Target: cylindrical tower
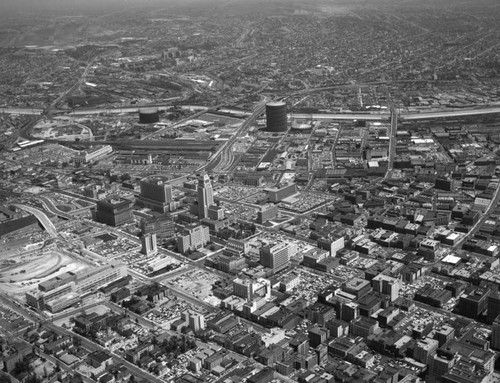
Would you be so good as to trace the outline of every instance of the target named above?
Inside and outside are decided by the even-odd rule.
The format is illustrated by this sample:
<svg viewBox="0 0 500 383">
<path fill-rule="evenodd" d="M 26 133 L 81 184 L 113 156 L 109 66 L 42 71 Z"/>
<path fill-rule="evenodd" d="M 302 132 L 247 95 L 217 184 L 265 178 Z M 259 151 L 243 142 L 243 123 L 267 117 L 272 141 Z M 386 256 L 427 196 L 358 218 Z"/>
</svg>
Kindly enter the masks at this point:
<svg viewBox="0 0 500 383">
<path fill-rule="evenodd" d="M 141 123 L 148 124 L 155 123 L 159 122 L 159 113 L 157 108 L 141 108 L 139 111 L 139 122 Z"/>
<path fill-rule="evenodd" d="M 287 130 L 287 116 L 286 103 L 282 102 L 271 102 L 266 104 L 266 112 L 267 126 L 267 130 L 273 132 L 283 132 Z"/>
</svg>

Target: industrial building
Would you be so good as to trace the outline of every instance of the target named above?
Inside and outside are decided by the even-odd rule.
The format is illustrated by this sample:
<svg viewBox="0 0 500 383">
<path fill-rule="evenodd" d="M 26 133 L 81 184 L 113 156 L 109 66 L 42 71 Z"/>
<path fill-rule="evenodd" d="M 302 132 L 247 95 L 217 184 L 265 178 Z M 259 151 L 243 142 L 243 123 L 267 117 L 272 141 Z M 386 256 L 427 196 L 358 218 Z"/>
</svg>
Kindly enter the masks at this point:
<svg viewBox="0 0 500 383">
<path fill-rule="evenodd" d="M 269 201 L 275 203 L 281 202 L 283 200 L 297 193 L 297 185 L 293 183 L 279 188 L 268 189 L 269 197 Z"/>
<path fill-rule="evenodd" d="M 100 287 L 127 276 L 128 274 L 126 265 L 119 262 L 114 262 L 100 267 L 87 269 L 77 273 L 67 272 L 39 284 L 37 291 L 26 292 L 26 300 L 27 304 L 35 308 L 43 310 L 48 310 L 53 313 L 58 312 L 80 301 L 83 295 L 97 291 Z"/>
<path fill-rule="evenodd" d="M 102 158 L 109 154 L 113 151 L 112 147 L 109 145 L 104 145 L 102 146 L 97 146 L 84 151 L 80 151 L 73 159 L 75 163 L 82 163 L 86 164 L 93 161 L 97 161 Z"/>
</svg>

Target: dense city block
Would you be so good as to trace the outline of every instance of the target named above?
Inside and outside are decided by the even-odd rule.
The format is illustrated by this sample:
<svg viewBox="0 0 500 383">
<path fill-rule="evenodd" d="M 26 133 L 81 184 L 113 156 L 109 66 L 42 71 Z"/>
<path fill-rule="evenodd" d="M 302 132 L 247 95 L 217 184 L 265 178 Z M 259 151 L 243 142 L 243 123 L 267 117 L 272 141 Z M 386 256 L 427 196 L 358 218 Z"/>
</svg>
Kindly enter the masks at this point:
<svg viewBox="0 0 500 383">
<path fill-rule="evenodd" d="M 69 2 L 48 0 L 39 4 L 22 1 L 0 5 L 0 383 L 123 383 L 127 382 L 232 383 L 298 382 L 303 383 L 500 383 L 500 6 L 493 0 L 447 0 L 406 2 L 391 0 L 162 1 L 158 0 Z"/>
</svg>

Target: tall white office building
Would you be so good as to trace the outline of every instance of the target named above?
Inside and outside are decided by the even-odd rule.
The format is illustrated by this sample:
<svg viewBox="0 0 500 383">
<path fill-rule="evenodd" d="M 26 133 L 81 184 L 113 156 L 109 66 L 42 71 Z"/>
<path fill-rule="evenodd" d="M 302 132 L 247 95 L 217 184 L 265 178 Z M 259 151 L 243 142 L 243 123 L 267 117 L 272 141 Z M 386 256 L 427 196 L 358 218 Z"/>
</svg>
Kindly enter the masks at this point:
<svg viewBox="0 0 500 383">
<path fill-rule="evenodd" d="M 208 218 L 208 208 L 213 205 L 214 205 L 213 190 L 209 176 L 206 174 L 199 178 L 198 183 L 197 190 L 198 194 L 198 198 L 199 218 Z"/>
</svg>

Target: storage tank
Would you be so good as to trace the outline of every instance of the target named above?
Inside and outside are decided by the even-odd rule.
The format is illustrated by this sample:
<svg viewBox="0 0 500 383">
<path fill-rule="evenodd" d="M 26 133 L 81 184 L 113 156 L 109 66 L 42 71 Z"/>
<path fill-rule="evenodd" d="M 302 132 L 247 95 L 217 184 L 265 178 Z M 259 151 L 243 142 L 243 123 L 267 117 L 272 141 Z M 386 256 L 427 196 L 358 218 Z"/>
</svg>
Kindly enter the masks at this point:
<svg viewBox="0 0 500 383">
<path fill-rule="evenodd" d="M 287 116 L 286 103 L 282 102 L 271 102 L 266 104 L 266 110 L 267 130 L 273 132 L 282 132 L 287 131 Z"/>
<path fill-rule="evenodd" d="M 157 108 L 142 108 L 140 109 L 139 110 L 139 122 L 141 123 L 148 124 L 155 123 L 159 122 L 159 113 Z"/>
</svg>

